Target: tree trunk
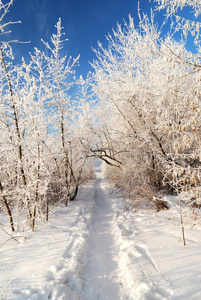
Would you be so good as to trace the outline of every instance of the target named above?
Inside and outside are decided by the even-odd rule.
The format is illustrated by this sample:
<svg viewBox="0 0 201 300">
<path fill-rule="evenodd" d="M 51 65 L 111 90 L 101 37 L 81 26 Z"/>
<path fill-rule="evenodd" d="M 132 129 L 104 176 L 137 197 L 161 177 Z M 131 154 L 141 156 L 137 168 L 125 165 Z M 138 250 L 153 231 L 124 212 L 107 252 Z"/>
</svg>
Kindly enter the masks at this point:
<svg viewBox="0 0 201 300">
<path fill-rule="evenodd" d="M 39 197 L 39 193 L 38 188 L 39 188 L 40 172 L 40 147 L 39 140 L 39 136 L 38 134 L 38 139 L 37 152 L 38 152 L 37 154 L 38 158 L 37 156 L 38 161 L 37 172 L 37 178 L 35 192 L 35 199 L 33 215 L 32 224 L 32 231 L 36 230 L 35 229 L 36 215 L 36 210 Z"/>
<path fill-rule="evenodd" d="M 13 220 L 12 213 L 7 200 L 3 192 L 3 188 L 1 182 L 0 180 L 0 190 L 3 200 L 5 206 L 9 217 L 11 229 L 13 233 L 15 231 L 14 226 Z"/>
<path fill-rule="evenodd" d="M 22 180 L 23 185 L 26 186 L 27 184 L 24 170 L 22 158 L 23 157 L 22 146 L 21 141 L 22 143 L 21 136 L 19 126 L 19 122 L 17 114 L 17 109 L 13 97 L 14 99 L 14 96 L 11 82 L 8 70 L 5 62 L 4 55 L 1 45 L 0 48 L 0 59 L 2 63 L 7 80 L 9 88 L 10 95 L 11 105 L 13 112 L 13 117 L 15 125 L 16 135 L 17 133 L 18 152 L 18 156 L 20 164 L 20 172 Z M 31 220 L 32 215 L 31 214 L 29 206 L 29 203 L 27 203 L 28 208 L 28 212 L 30 220 Z"/>
<path fill-rule="evenodd" d="M 49 204 L 48 193 L 47 191 L 46 198 L 46 223 L 48 221 L 49 217 Z"/>
<path fill-rule="evenodd" d="M 61 116 L 61 133 L 62 145 L 64 156 L 65 154 L 64 161 L 64 165 L 65 171 L 64 169 L 65 179 L 66 195 L 65 204 L 67 207 L 70 196 L 69 189 L 69 162 L 68 155 L 65 148 L 65 137 L 64 124 L 63 113 Z"/>
<path fill-rule="evenodd" d="M 74 191 L 72 195 L 70 195 L 70 201 L 73 201 L 76 197 L 78 192 L 79 186 L 80 185 L 76 184 Z"/>
</svg>

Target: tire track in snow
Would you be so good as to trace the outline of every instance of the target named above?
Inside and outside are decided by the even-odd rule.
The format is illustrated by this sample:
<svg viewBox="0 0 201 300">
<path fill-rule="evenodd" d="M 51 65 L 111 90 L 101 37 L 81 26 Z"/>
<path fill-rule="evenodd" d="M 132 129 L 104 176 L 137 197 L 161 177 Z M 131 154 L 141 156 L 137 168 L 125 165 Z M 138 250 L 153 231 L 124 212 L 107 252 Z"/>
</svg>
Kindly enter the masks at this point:
<svg viewBox="0 0 201 300">
<path fill-rule="evenodd" d="M 91 235 L 89 238 L 88 261 L 82 275 L 83 285 L 83 289 L 81 293 L 82 297 L 81 299 L 86 300 L 92 299 L 117 300 L 121 299 L 120 294 L 121 282 L 117 274 L 118 270 L 117 253 L 118 248 L 116 247 L 112 232 L 112 228 L 113 214 L 110 205 L 105 196 L 104 190 L 100 187 L 103 180 L 101 177 L 96 179 L 95 184 L 95 188 L 94 199 L 95 203 L 94 218 L 91 228 Z"/>
</svg>

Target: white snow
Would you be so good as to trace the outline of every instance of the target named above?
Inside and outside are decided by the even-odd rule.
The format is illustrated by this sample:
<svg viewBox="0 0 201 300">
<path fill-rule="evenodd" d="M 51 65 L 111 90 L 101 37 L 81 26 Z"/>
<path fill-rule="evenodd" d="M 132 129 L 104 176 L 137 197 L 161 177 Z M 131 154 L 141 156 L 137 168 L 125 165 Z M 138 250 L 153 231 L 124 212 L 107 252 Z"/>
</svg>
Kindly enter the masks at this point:
<svg viewBox="0 0 201 300">
<path fill-rule="evenodd" d="M 97 299 L 126 300 L 155 300 L 165 299 L 196 300 L 201 299 L 201 234 L 199 225 L 189 226 L 188 221 L 185 229 L 187 246 L 183 247 L 177 211 L 173 208 L 167 211 L 156 212 L 147 210 L 133 211 L 132 202 L 121 198 L 117 190 L 105 181 L 100 166 L 97 166 L 97 178 L 84 185 L 77 199 L 70 203 L 68 207 L 58 207 L 53 210 L 48 223 L 42 223 L 37 229 L 35 233 L 29 231 L 13 233 L 20 244 L 8 236 L 2 229 L 10 233 L 7 215 L 0 212 L 0 300 L 24 300 L 33 299 L 42 300 L 46 299 L 59 300 L 93 300 Z"/>
<path fill-rule="evenodd" d="M 82 295 L 83 299 L 119 299 L 119 286 L 121 282 L 118 276 L 118 249 L 115 244 L 113 223 L 113 214 L 110 203 L 106 199 L 104 191 L 101 186 L 103 181 L 100 175 L 95 182 L 95 191 L 94 196 L 95 204 L 94 215 L 91 230 L 91 234 L 89 238 L 89 244 L 87 254 L 88 261 L 82 274 L 83 286 Z"/>
</svg>

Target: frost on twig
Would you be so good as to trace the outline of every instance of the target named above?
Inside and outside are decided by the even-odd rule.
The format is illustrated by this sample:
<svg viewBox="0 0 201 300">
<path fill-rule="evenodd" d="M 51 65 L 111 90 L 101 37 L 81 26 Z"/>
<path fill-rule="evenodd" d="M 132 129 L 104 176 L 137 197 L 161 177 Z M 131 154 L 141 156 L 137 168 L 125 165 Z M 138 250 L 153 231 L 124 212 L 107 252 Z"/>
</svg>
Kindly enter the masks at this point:
<svg viewBox="0 0 201 300">
<path fill-rule="evenodd" d="M 1 228 L 10 238 L 0 245 L 1 248 L 5 243 L 6 243 L 11 240 L 13 240 L 19 244 L 21 243 L 16 239 L 21 238 L 25 239 L 26 242 L 26 237 L 22 236 L 14 236 L 10 234 L 5 230 L 2 228 Z"/>
</svg>

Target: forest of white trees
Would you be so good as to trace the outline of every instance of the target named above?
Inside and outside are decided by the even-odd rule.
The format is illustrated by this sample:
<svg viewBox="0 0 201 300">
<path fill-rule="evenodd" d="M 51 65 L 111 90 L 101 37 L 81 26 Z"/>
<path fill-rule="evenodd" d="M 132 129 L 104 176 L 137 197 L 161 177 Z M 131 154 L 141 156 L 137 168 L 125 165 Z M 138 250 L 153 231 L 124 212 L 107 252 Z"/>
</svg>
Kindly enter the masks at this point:
<svg viewBox="0 0 201 300">
<path fill-rule="evenodd" d="M 155 24 L 153 11 L 148 17 L 139 10 L 139 24 L 135 25 L 131 15 L 122 25 L 118 23 L 116 28 L 107 37 L 107 47 L 103 47 L 100 42 L 94 51 L 96 58 L 91 64 L 94 71 L 85 78 L 76 78 L 76 72 L 79 62 L 79 57 L 73 58 L 69 55 L 63 56 L 66 42 L 60 18 L 56 26 L 56 31 L 49 42 L 43 41 L 43 49 L 34 49 L 27 64 L 23 58 L 21 65 L 13 65 L 12 43 L 17 42 L 4 39 L 9 23 L 4 23 L 4 18 L 13 2 L 0 3 L 0 28 L 1 32 L 0 53 L 0 81 L 1 99 L 0 112 L 1 146 L 0 189 L 1 196 L 0 208 L 8 213 L 12 230 L 16 230 L 25 214 L 33 232 L 38 219 L 48 220 L 48 213 L 54 206 L 75 199 L 80 184 L 93 177 L 93 158 L 98 157 L 108 165 L 106 173 L 108 180 L 120 188 L 125 195 L 137 203 L 145 201 L 155 205 L 157 209 L 166 207 L 166 203 L 160 200 L 161 192 L 177 194 L 190 207 L 201 207 L 201 62 L 200 33 L 201 23 L 197 22 L 201 9 L 201 0 L 157 0 L 157 8 L 164 17 L 164 26 L 169 26 L 169 32 L 163 32 L 163 28 Z M 190 15 L 191 20 L 182 17 L 182 8 L 195 13 Z M 189 51 L 188 39 L 193 37 L 193 50 Z M 71 91 L 76 86 L 77 95 Z"/>
</svg>

